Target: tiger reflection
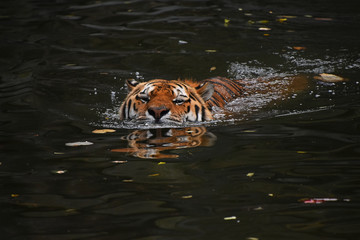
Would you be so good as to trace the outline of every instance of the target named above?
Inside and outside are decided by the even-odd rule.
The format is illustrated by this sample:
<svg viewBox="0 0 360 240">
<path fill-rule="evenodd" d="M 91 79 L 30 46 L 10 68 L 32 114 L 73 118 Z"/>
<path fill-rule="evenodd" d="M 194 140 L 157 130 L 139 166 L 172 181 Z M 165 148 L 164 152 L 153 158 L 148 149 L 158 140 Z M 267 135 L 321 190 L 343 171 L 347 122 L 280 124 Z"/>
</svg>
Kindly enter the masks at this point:
<svg viewBox="0 0 360 240">
<path fill-rule="evenodd" d="M 211 146 L 215 143 L 216 139 L 215 135 L 207 131 L 205 127 L 198 127 L 174 128 L 164 128 L 140 130 L 136 130 L 121 139 L 128 141 L 128 148 L 111 149 L 112 152 L 126 152 L 136 157 L 150 159 L 175 158 L 180 156 L 176 154 L 169 154 L 163 153 L 164 151 L 171 150 L 188 148 L 192 148 L 200 146 Z"/>
</svg>

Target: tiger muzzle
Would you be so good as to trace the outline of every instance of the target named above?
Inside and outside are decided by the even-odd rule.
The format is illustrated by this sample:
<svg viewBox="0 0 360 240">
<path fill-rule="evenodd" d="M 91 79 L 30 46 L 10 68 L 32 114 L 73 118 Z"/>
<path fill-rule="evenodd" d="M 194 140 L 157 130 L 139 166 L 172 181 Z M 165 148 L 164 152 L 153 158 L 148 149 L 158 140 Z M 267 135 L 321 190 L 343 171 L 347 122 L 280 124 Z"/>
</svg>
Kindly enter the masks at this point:
<svg viewBox="0 0 360 240">
<path fill-rule="evenodd" d="M 155 118 L 155 122 L 158 123 L 162 117 L 166 115 L 170 110 L 164 106 L 160 106 L 162 107 L 151 107 L 148 109 L 148 113 Z"/>
</svg>

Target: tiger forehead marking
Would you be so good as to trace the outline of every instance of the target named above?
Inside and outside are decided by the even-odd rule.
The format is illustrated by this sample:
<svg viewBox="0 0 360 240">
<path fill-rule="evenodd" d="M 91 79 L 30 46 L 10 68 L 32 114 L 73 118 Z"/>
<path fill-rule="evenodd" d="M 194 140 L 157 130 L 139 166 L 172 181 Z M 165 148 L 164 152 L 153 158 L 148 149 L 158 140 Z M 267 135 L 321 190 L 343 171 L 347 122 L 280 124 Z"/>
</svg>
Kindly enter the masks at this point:
<svg viewBox="0 0 360 240">
<path fill-rule="evenodd" d="M 225 99 L 220 93 L 236 91 L 232 89 L 223 91 L 218 86 L 225 87 L 227 82 L 217 79 L 210 79 L 198 82 L 187 80 L 171 80 L 155 79 L 147 82 L 140 83 L 134 80 L 128 80 L 127 84 L 130 91 L 121 106 L 119 112 L 121 120 L 132 120 L 145 121 L 157 123 L 181 123 L 189 121 L 193 122 L 198 121 L 208 121 L 213 119 L 210 109 L 213 105 L 220 106 L 226 102 L 218 102 Z M 222 84 L 215 84 L 220 80 Z M 229 82 L 228 86 L 232 86 Z"/>
</svg>

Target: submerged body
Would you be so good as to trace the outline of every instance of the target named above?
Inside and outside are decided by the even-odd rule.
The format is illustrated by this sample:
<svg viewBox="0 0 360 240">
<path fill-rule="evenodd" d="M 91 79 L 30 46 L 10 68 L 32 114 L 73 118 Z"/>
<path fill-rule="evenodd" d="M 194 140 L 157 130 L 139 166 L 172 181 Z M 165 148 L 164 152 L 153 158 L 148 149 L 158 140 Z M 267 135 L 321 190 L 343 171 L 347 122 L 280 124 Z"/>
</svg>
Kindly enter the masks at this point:
<svg viewBox="0 0 360 240">
<path fill-rule="evenodd" d="M 245 83 L 239 80 L 232 80 L 225 78 L 218 77 L 216 78 L 206 79 L 200 82 L 195 82 L 191 80 L 170 80 L 156 79 L 141 83 L 134 80 L 128 80 L 127 84 L 130 91 L 120 108 L 119 112 L 121 120 L 133 120 L 146 121 L 158 123 L 172 123 L 195 122 L 208 121 L 213 119 L 212 110 L 214 106 L 222 108 L 230 101 L 243 95 Z"/>
</svg>

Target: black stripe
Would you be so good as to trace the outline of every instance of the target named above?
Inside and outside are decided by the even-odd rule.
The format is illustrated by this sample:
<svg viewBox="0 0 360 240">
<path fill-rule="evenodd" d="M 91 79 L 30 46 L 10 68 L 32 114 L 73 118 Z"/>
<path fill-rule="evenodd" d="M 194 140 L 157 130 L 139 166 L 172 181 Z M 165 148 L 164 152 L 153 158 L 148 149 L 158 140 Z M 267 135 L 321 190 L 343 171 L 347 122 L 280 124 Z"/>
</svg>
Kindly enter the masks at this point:
<svg viewBox="0 0 360 240">
<path fill-rule="evenodd" d="M 215 84 L 222 86 L 224 89 L 225 87 L 225 89 L 230 95 L 232 97 L 237 94 L 235 93 L 237 92 L 235 92 L 229 88 L 229 87 L 222 83 L 214 82 L 212 83 Z"/>
<path fill-rule="evenodd" d="M 198 120 L 198 114 L 200 109 L 196 104 L 195 106 L 196 120 L 197 122 Z"/>
<path fill-rule="evenodd" d="M 220 107 L 220 105 L 212 98 L 207 101 L 211 101 L 212 105 L 217 105 L 215 106 Z"/>
<path fill-rule="evenodd" d="M 240 95 L 243 91 L 243 89 L 237 84 L 241 84 L 240 83 L 236 83 L 233 81 L 229 79 L 226 79 L 226 82 L 238 91 Z"/>
<path fill-rule="evenodd" d="M 132 101 L 130 98 L 127 105 L 128 109 L 127 107 L 127 112 L 128 110 L 127 115 L 128 117 L 126 118 L 130 118 L 130 114 L 129 116 L 130 112 L 130 110 L 132 102 Z"/>
<path fill-rule="evenodd" d="M 202 121 L 205 121 L 205 110 L 206 110 L 204 106 L 202 106 Z"/>
<path fill-rule="evenodd" d="M 195 101 L 197 101 L 197 99 L 192 95 L 194 94 L 190 93 L 190 98 Z"/>
<path fill-rule="evenodd" d="M 227 100 L 216 90 L 214 90 L 214 93 L 218 94 L 226 104 Z M 214 95 L 213 94 L 213 96 L 214 96 Z"/>
<path fill-rule="evenodd" d="M 126 105 L 127 105 L 125 101 L 122 111 L 122 115 L 124 119 L 127 119 L 126 114 L 125 116 L 126 112 Z"/>
<path fill-rule="evenodd" d="M 187 90 L 188 90 L 188 89 L 185 83 L 173 83 L 179 87 L 184 88 Z"/>
</svg>

